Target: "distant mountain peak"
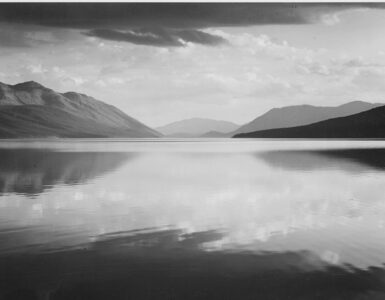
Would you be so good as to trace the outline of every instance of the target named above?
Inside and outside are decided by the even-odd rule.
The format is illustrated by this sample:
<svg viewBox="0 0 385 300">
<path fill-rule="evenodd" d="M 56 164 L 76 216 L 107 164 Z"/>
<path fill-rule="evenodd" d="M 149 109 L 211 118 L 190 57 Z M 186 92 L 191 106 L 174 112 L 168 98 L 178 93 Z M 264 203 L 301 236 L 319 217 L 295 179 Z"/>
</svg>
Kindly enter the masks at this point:
<svg viewBox="0 0 385 300">
<path fill-rule="evenodd" d="M 210 131 L 217 131 L 223 133 L 232 132 L 240 126 L 228 121 L 220 120 L 216 120 L 205 118 L 190 118 L 185 120 L 176 121 L 166 125 L 157 128 L 155 129 L 167 136 L 180 137 L 198 137 Z"/>
<path fill-rule="evenodd" d="M 365 102 L 360 100 L 355 100 L 351 101 L 347 103 L 342 104 L 338 107 L 343 107 L 355 105 L 367 106 L 367 105 L 372 103 Z M 373 105 L 377 105 L 375 104 L 373 104 Z"/>
<path fill-rule="evenodd" d="M 14 85 L 13 84 L 13 88 L 18 89 L 48 89 L 39 83 L 34 81 L 27 81 L 25 82 Z"/>
</svg>

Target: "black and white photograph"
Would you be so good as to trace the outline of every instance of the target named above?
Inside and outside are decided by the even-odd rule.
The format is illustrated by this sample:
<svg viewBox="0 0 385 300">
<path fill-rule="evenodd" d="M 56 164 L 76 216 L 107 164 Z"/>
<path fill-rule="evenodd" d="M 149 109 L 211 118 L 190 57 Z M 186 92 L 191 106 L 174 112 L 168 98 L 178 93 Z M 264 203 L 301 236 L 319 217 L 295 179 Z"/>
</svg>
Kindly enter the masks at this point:
<svg viewBox="0 0 385 300">
<path fill-rule="evenodd" d="M 0 300 L 361 300 L 385 300 L 385 2 L 63 2 L 0 2 Z"/>
</svg>

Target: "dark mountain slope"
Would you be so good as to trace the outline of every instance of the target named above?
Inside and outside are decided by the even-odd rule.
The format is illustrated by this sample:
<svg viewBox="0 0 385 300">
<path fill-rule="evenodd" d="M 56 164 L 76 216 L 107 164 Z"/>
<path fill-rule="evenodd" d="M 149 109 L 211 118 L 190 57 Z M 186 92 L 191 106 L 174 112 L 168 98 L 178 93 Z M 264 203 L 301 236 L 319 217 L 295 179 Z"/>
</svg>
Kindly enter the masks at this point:
<svg viewBox="0 0 385 300">
<path fill-rule="evenodd" d="M 381 106 L 370 110 L 349 116 L 331 119 L 303 126 L 265 130 L 242 134 L 235 135 L 236 138 L 385 138 L 385 106 Z"/>
<path fill-rule="evenodd" d="M 156 137 L 161 135 L 159 133 L 125 114 L 115 107 L 102 102 L 86 95 L 73 92 L 63 93 L 58 93 L 35 82 L 27 82 L 11 86 L 0 82 L 0 138 L 6 138 L 29 137 L 46 137 L 50 136 L 65 137 Z"/>
<path fill-rule="evenodd" d="M 232 135 L 240 133 L 244 133 L 264 130 L 276 128 L 283 128 L 306 125 L 329 119 L 346 116 L 362 112 L 380 106 L 384 105 L 384 104 L 361 102 L 363 101 L 354 101 L 335 107 L 326 107 L 307 105 L 302 105 L 290 106 L 279 108 L 275 108 L 260 116 L 236 130 Z"/>
</svg>

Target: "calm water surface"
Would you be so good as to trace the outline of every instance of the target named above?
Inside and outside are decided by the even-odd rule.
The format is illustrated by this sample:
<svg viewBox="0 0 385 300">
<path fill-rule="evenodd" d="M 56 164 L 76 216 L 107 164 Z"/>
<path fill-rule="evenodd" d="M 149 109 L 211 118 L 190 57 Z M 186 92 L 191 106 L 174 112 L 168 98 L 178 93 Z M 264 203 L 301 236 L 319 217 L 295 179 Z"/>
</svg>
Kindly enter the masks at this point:
<svg viewBox="0 0 385 300">
<path fill-rule="evenodd" d="M 0 145 L 0 299 L 385 299 L 385 141 L 233 140 L 213 140 L 102 140 L 2 141 Z"/>
</svg>

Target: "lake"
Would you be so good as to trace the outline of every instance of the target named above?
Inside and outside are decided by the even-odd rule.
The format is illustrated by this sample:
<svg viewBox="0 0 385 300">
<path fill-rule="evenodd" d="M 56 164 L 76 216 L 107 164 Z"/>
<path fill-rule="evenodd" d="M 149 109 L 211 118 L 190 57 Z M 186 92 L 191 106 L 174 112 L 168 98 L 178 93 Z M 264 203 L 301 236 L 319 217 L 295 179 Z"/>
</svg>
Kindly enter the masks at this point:
<svg viewBox="0 0 385 300">
<path fill-rule="evenodd" d="M 243 140 L 226 139 L 124 140 L 120 139 L 54 140 L 5 140 L 0 142 L 0 299 L 385 299 L 385 140 Z"/>
</svg>

